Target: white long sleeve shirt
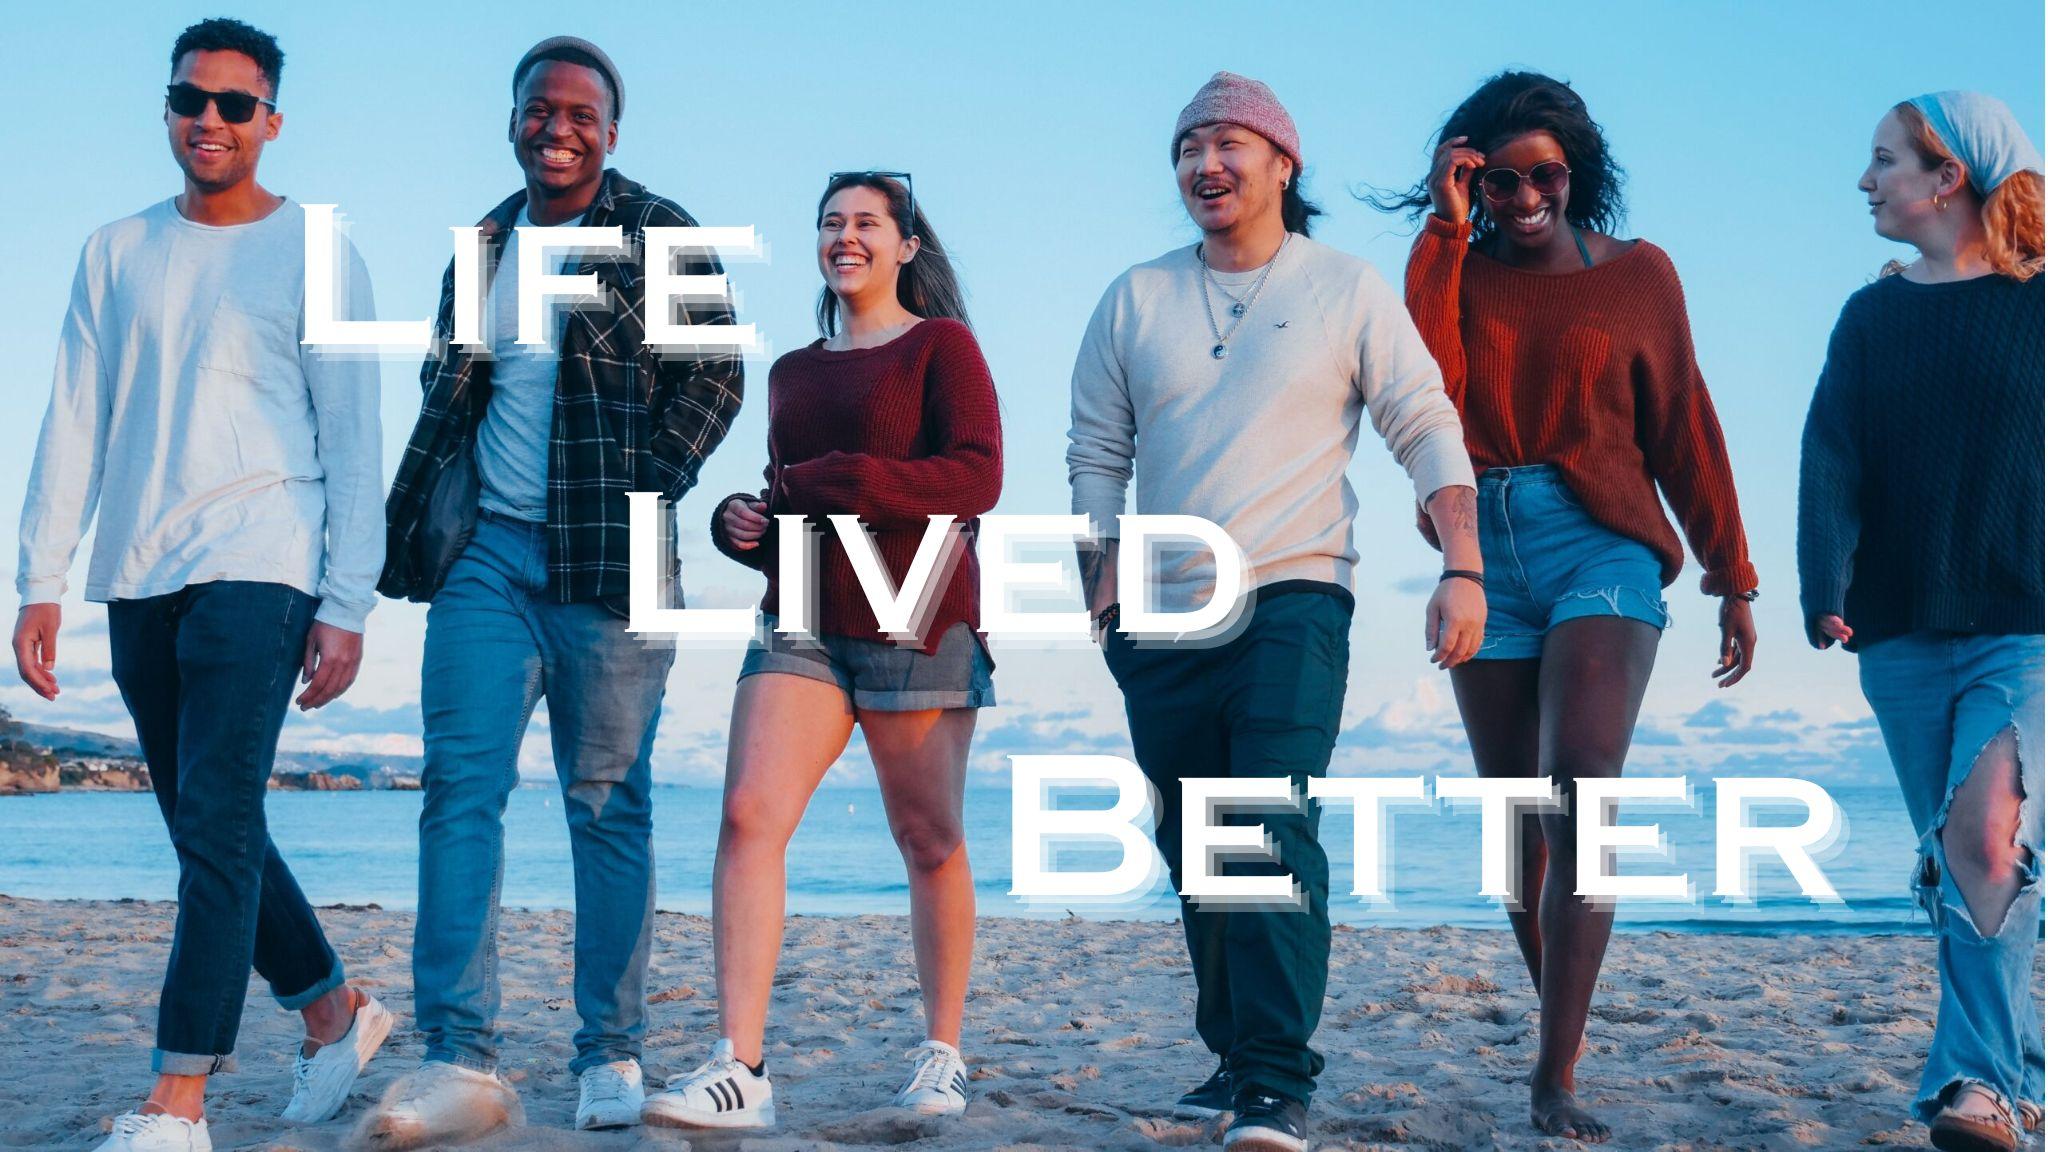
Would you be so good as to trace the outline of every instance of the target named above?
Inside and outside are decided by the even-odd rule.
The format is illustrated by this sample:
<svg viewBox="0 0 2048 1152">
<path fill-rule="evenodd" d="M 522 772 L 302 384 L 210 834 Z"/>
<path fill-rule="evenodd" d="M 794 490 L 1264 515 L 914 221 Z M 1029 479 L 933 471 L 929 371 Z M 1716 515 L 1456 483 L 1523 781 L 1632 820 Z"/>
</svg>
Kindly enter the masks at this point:
<svg viewBox="0 0 2048 1152">
<path fill-rule="evenodd" d="M 52 399 L 41 430 L 24 506 L 17 588 L 25 605 L 59 601 L 80 539 L 98 514 L 85 597 L 98 602 L 169 594 L 191 585 L 223 579 L 283 583 L 321 599 L 315 619 L 359 633 L 372 606 L 385 553 L 377 360 L 318 351 L 303 346 L 304 211 L 289 199 L 263 220 L 223 228 L 192 223 L 168 200 L 97 230 L 84 245 L 59 343 Z M 352 320 L 374 317 L 367 268 L 349 245 L 346 286 L 335 293 Z"/>
<path fill-rule="evenodd" d="M 1110 286 L 1091 319 L 1074 369 L 1068 462 L 1073 512 L 1089 514 L 1104 535 L 1112 537 L 1135 469 L 1137 513 L 1197 515 L 1221 526 L 1247 555 L 1255 586 L 1302 578 L 1350 587 L 1358 555 L 1351 533 L 1357 498 L 1346 476 L 1363 412 L 1411 479 L 1418 501 L 1447 486 L 1475 486 L 1458 414 L 1443 388 L 1440 373 L 1395 290 L 1366 262 L 1296 234 L 1286 245 L 1219 359 L 1211 354 L 1217 340 L 1203 311 L 1205 290 L 1218 327 L 1230 329 L 1232 297 L 1247 298 L 1261 272 L 1211 273 L 1228 295 L 1206 287 L 1193 246 L 1132 267 Z M 1181 612 L 1207 600 L 1215 584 L 1214 559 L 1205 549 L 1168 549 L 1159 557 L 1159 607 Z"/>
</svg>

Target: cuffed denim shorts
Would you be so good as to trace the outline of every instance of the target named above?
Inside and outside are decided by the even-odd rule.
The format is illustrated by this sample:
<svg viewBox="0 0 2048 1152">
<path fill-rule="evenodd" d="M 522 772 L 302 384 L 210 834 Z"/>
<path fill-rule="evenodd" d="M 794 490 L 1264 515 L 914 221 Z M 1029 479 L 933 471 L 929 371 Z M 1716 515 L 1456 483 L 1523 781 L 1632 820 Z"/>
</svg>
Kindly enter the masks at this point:
<svg viewBox="0 0 2048 1152">
<path fill-rule="evenodd" d="M 1639 620 L 1661 630 L 1669 626 L 1659 559 L 1648 546 L 1595 522 L 1552 464 L 1488 469 L 1478 480 L 1479 534 L 1486 575 L 1487 618 L 1484 639 L 1474 659 L 1532 659 L 1540 657 L 1546 632 L 1566 621 L 1589 616 L 1615 616 Z"/>
<path fill-rule="evenodd" d="M 752 643 L 739 671 L 739 679 L 763 673 L 787 673 L 836 684 L 850 697 L 855 708 L 876 711 L 905 711 L 990 707 L 996 704 L 992 681 L 994 662 L 980 636 L 964 621 L 949 627 L 934 652 L 899 648 L 889 643 L 832 635 L 798 637 L 775 631 L 777 617 L 766 617 L 763 640 Z"/>
</svg>

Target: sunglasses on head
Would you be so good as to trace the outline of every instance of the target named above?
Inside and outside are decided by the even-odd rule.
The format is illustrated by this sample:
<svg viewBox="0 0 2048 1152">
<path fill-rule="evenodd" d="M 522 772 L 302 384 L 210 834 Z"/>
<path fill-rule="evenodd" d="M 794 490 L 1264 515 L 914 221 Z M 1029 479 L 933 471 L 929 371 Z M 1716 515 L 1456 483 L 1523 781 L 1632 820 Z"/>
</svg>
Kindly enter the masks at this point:
<svg viewBox="0 0 2048 1152">
<path fill-rule="evenodd" d="M 1486 170 L 1481 177 L 1482 190 L 1489 200 L 1503 202 L 1511 200 L 1517 195 L 1524 180 L 1528 181 L 1538 194 L 1547 196 L 1554 195 L 1564 190 L 1568 185 L 1570 170 L 1563 162 L 1549 161 L 1536 164 L 1526 175 L 1512 168 L 1499 167 Z"/>
<path fill-rule="evenodd" d="M 175 83 L 168 86 L 166 92 L 166 105 L 173 114 L 186 118 L 196 118 L 202 115 L 208 103 L 213 103 L 223 121 L 234 124 L 248 123 L 255 115 L 258 104 L 268 105 L 274 113 L 277 107 L 274 101 L 243 92 L 233 91 L 210 91 L 188 83 Z"/>
<path fill-rule="evenodd" d="M 909 204 L 909 215 L 912 222 L 911 235 L 914 235 L 916 215 L 914 187 L 911 173 L 903 171 L 863 170 L 834 172 L 828 175 L 828 184 L 844 179 L 863 180 L 873 178 L 897 179 L 903 183 Z"/>
</svg>

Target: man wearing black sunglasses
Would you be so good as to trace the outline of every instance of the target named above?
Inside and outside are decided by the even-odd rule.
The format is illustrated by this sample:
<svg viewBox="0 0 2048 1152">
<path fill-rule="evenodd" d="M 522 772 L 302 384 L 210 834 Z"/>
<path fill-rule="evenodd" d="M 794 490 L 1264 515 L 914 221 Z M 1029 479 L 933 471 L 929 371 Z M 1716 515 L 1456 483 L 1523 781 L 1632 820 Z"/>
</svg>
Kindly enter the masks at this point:
<svg viewBox="0 0 2048 1152">
<path fill-rule="evenodd" d="M 625 87 L 618 69 L 597 45 L 568 36 L 536 43 L 515 65 L 507 136 L 525 183 L 481 223 L 495 260 L 484 317 L 488 351 L 447 343 L 454 329 L 454 265 L 444 277 L 435 351 L 423 365 L 424 404 L 389 499 L 385 594 L 429 602 L 422 694 L 424 753 L 420 897 L 414 944 L 415 1011 L 426 1062 L 390 1093 L 373 1129 L 380 1150 L 473 1139 L 520 1115 L 518 1096 L 499 1078 L 495 952 L 504 812 L 528 715 L 545 697 L 576 875 L 575 1004 L 581 1023 L 569 1068 L 580 1080 L 578 1128 L 612 1128 L 639 1123 L 645 979 L 652 933 L 651 749 L 674 650 L 627 632 L 628 492 L 660 492 L 672 540 L 675 503 L 695 485 L 702 462 L 723 439 L 741 403 L 741 360 L 728 350 L 647 348 L 642 253 L 646 228 L 695 226 L 687 212 L 604 165 L 616 143 Z M 620 228 L 625 247 L 579 261 L 605 288 L 602 304 L 548 313 L 540 342 L 521 342 L 518 301 L 524 249 L 555 225 Z M 729 298 L 693 297 L 683 311 L 691 324 L 733 323 Z M 708 252 L 683 252 L 680 272 L 713 276 L 721 266 Z M 549 272 L 579 263 L 558 247 L 542 253 Z"/>
<path fill-rule="evenodd" d="M 256 181 L 258 161 L 283 124 L 275 103 L 283 56 L 270 36 L 235 20 L 211 19 L 187 29 L 176 41 L 163 113 L 172 153 L 185 175 L 183 194 L 100 229 L 85 243 L 61 337 L 51 405 L 42 428 L 22 518 L 21 609 L 13 639 L 19 674 L 43 698 L 56 698 L 55 654 L 67 574 L 84 529 L 98 516 L 85 599 L 107 602 L 111 672 L 131 716 L 179 862 L 178 912 L 151 1063 L 159 1078 L 146 1105 L 114 1120 L 104 1152 L 207 1152 L 211 1146 L 203 1109 L 208 1075 L 231 1070 L 249 968 L 307 1025 L 286 1119 L 318 1123 L 336 1114 L 393 1017 L 352 985 L 266 829 L 263 806 L 277 742 L 296 676 L 309 681 L 296 703 L 317 709 L 353 683 L 382 556 L 377 368 L 373 360 L 330 358 L 302 347 L 303 213 Z M 370 318 L 369 276 L 350 249 L 343 298 L 350 319 Z"/>
</svg>

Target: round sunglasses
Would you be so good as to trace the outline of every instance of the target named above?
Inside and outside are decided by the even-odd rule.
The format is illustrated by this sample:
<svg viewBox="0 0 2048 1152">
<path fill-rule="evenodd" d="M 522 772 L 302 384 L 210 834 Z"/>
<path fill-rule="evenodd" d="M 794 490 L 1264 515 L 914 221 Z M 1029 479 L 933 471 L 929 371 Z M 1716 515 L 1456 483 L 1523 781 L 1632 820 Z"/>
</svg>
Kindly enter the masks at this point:
<svg viewBox="0 0 2048 1152">
<path fill-rule="evenodd" d="M 254 118 L 258 104 L 268 105 L 273 113 L 278 109 L 275 101 L 238 91 L 212 91 L 187 83 L 174 83 L 166 88 L 166 105 L 173 114 L 185 118 L 196 118 L 202 115 L 209 101 L 216 107 L 222 120 L 232 124 L 244 124 Z"/>
<path fill-rule="evenodd" d="M 1505 202 L 1514 199 L 1525 178 L 1540 196 L 1556 195 L 1568 186 L 1570 170 L 1563 162 L 1549 161 L 1536 164 L 1526 175 L 1512 168 L 1502 167 L 1487 169 L 1481 176 L 1481 187 L 1488 200 L 1498 202 Z"/>
</svg>

